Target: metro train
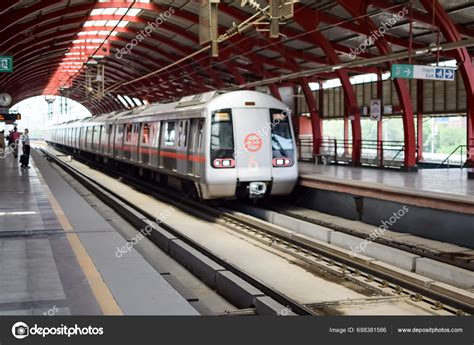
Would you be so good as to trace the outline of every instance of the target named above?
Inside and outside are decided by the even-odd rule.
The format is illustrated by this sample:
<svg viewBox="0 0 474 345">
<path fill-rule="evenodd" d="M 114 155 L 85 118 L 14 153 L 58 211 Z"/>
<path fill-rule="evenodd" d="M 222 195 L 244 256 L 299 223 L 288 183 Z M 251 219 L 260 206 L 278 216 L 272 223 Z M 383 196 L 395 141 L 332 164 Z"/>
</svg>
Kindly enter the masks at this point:
<svg viewBox="0 0 474 345">
<path fill-rule="evenodd" d="M 52 126 L 47 132 L 46 140 L 48 144 L 74 156 L 79 156 L 116 169 L 133 173 L 184 191 L 191 191 L 195 197 L 205 200 L 245 198 L 256 199 L 271 195 L 285 195 L 292 192 L 298 177 L 298 172 L 295 141 L 291 118 L 291 112 L 285 104 L 269 95 L 254 91 L 239 91 L 223 93 L 213 91 L 197 95 L 184 97 L 177 102 L 146 105 L 126 111 L 114 112 L 81 120 L 76 120 Z"/>
</svg>

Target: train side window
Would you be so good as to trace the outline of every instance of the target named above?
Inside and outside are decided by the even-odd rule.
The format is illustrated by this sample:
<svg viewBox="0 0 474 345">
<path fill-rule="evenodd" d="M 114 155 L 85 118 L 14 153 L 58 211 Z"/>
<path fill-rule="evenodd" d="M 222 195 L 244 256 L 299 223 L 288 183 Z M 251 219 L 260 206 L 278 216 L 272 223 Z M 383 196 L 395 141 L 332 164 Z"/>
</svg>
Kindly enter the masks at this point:
<svg viewBox="0 0 474 345">
<path fill-rule="evenodd" d="M 152 146 L 157 148 L 159 147 L 160 133 L 160 128 L 161 122 L 153 122 L 151 126 L 152 131 L 151 134 L 151 138 Z"/>
<path fill-rule="evenodd" d="M 122 155 L 122 149 L 124 133 L 124 129 L 125 125 L 121 124 L 116 124 L 115 129 L 115 136 L 114 141 L 115 139 L 114 149 L 114 155 L 120 158 Z"/>
<path fill-rule="evenodd" d="M 179 121 L 178 136 L 178 146 L 181 147 L 182 145 L 182 136 L 184 124 L 184 121 Z"/>
<path fill-rule="evenodd" d="M 88 127 L 86 127 L 85 134 L 85 146 L 84 144 L 85 149 L 88 149 L 90 145 L 89 143 L 90 141 L 89 139 L 91 135 L 91 129 Z"/>
<path fill-rule="evenodd" d="M 100 151 L 104 153 L 107 153 L 108 147 L 108 138 L 110 133 L 109 126 L 110 125 L 103 125 L 102 127 L 100 139 Z"/>
<path fill-rule="evenodd" d="M 113 137 L 113 125 L 108 125 L 107 128 L 107 141 L 105 142 L 106 148 L 105 152 L 108 154 L 110 154 L 112 153 Z"/>
<path fill-rule="evenodd" d="M 200 119 L 198 123 L 198 148 L 202 148 L 203 135 L 204 121 L 203 119 Z"/>
<path fill-rule="evenodd" d="M 96 146 L 97 144 L 96 150 L 99 151 L 101 150 L 101 137 L 105 135 L 104 130 L 104 126 L 102 125 L 100 125 L 98 129 L 98 137 L 96 141 Z"/>
<path fill-rule="evenodd" d="M 187 120 L 185 121 L 184 122 L 184 123 L 183 144 L 184 147 L 187 147 L 188 132 L 189 126 L 189 121 Z"/>
<path fill-rule="evenodd" d="M 132 124 L 127 124 L 125 130 L 125 140 L 123 140 L 127 143 L 131 143 L 132 142 L 132 138 L 133 126 Z"/>
<path fill-rule="evenodd" d="M 90 138 L 89 140 L 90 144 L 90 148 L 93 149 L 95 145 L 93 144 L 95 144 L 96 132 L 96 126 L 92 126 L 91 129 Z"/>
<path fill-rule="evenodd" d="M 85 136 L 84 145 L 85 149 L 88 149 L 90 145 L 89 143 L 89 139 L 91 134 L 91 129 L 90 127 L 86 127 L 85 130 Z"/>
<path fill-rule="evenodd" d="M 94 145 L 96 126 L 93 126 L 89 128 L 89 137 L 88 141 L 89 149 L 93 150 L 94 146 Z"/>
<path fill-rule="evenodd" d="M 150 142 L 150 131 L 151 127 L 149 123 L 143 123 L 142 126 L 141 143 L 145 145 L 148 145 Z"/>
<path fill-rule="evenodd" d="M 92 148 L 93 150 L 97 150 L 99 146 L 100 134 L 100 126 L 93 126 L 92 143 Z"/>
<path fill-rule="evenodd" d="M 186 120 L 184 120 L 179 122 L 179 135 L 178 146 L 182 147 L 186 147 L 187 145 L 188 125 L 188 121 Z"/>
<path fill-rule="evenodd" d="M 89 127 L 88 131 L 87 144 L 89 149 L 92 149 L 93 147 L 94 129 L 96 127 L 92 126 L 90 127 Z"/>
<path fill-rule="evenodd" d="M 132 142 L 134 145 L 138 145 L 139 141 L 140 129 L 140 123 L 135 123 L 133 126 Z"/>
<path fill-rule="evenodd" d="M 165 122 L 164 135 L 164 145 L 167 146 L 174 146 L 175 144 L 175 122 Z"/>
</svg>

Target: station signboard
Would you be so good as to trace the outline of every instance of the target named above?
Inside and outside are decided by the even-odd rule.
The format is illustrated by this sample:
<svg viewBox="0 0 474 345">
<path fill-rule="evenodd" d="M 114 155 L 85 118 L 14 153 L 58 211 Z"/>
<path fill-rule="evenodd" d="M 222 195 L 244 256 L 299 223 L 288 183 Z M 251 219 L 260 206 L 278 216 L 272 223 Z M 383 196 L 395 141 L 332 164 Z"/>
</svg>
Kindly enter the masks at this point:
<svg viewBox="0 0 474 345">
<path fill-rule="evenodd" d="M 8 124 L 21 120 L 21 114 L 14 114 L 4 113 L 0 113 L 0 122 L 5 122 Z"/>
<path fill-rule="evenodd" d="M 370 109 L 370 116 L 371 120 L 375 121 L 379 121 L 381 120 L 382 112 L 382 101 L 379 99 L 373 99 L 375 100 L 371 100 Z"/>
<path fill-rule="evenodd" d="M 392 78 L 415 79 L 431 80 L 450 81 L 455 81 L 456 69 L 457 68 L 449 67 L 427 66 L 423 65 L 397 64 L 393 64 L 391 70 L 391 74 Z"/>
</svg>

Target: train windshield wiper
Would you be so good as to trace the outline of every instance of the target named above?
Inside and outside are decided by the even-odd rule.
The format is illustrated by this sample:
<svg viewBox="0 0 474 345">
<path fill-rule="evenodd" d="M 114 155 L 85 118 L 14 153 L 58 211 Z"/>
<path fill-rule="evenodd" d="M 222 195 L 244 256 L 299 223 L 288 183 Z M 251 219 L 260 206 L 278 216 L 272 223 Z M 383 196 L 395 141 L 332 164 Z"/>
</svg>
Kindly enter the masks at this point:
<svg viewBox="0 0 474 345">
<path fill-rule="evenodd" d="M 286 152 L 275 134 L 272 134 L 272 139 L 273 143 L 275 143 L 279 146 L 278 150 L 283 157 L 286 157 Z"/>
</svg>

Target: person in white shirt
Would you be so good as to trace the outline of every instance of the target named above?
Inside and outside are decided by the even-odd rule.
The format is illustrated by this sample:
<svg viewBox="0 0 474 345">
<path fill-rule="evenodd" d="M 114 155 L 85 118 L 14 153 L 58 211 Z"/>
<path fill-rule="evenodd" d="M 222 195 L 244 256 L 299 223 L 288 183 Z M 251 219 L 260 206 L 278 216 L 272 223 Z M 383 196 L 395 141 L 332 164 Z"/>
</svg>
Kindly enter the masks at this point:
<svg viewBox="0 0 474 345">
<path fill-rule="evenodd" d="M 30 149 L 30 145 L 29 130 L 27 129 L 26 128 L 22 136 L 21 137 L 22 146 L 23 150 L 23 154 L 26 158 L 24 162 L 22 162 L 21 167 L 24 168 L 30 168 L 29 165 Z"/>
</svg>

